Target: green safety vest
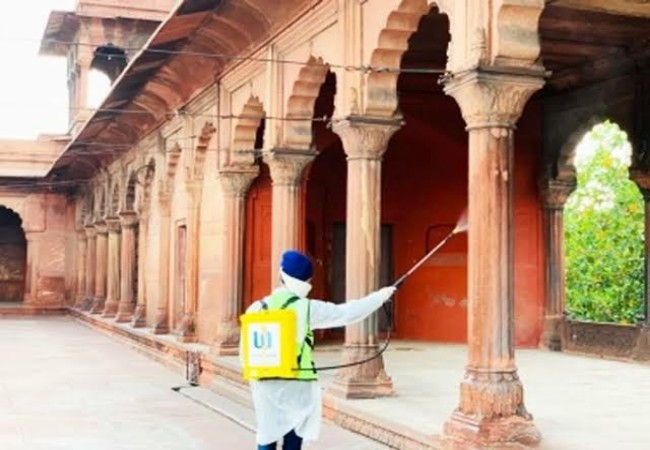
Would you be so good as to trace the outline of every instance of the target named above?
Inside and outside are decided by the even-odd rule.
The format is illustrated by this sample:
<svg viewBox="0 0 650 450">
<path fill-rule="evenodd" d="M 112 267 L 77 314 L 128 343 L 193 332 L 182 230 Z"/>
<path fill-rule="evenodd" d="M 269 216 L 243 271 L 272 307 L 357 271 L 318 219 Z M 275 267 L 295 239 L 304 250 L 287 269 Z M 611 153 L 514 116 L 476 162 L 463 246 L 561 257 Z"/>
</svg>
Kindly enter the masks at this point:
<svg viewBox="0 0 650 450">
<path fill-rule="evenodd" d="M 262 302 L 262 310 L 269 310 L 290 309 L 296 313 L 296 317 L 300 317 L 302 312 L 306 318 L 305 338 L 302 342 L 298 342 L 299 350 L 297 357 L 297 369 L 295 379 L 307 381 L 317 380 L 318 378 L 313 360 L 314 336 L 310 326 L 310 301 L 307 299 L 302 299 L 289 292 L 278 292 L 273 294 L 268 300 Z"/>
</svg>

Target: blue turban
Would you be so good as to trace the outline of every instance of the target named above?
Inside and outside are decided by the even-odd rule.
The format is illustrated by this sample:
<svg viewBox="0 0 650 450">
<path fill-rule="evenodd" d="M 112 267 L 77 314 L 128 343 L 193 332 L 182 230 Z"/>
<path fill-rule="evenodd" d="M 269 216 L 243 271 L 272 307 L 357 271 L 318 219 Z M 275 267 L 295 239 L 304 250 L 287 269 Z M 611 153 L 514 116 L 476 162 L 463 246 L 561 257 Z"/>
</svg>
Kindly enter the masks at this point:
<svg viewBox="0 0 650 450">
<path fill-rule="evenodd" d="M 311 279 L 313 274 L 313 267 L 309 258 L 305 255 L 299 252 L 292 250 L 287 250 L 282 256 L 281 265 L 281 269 L 283 272 L 291 277 L 304 281 Z"/>
</svg>

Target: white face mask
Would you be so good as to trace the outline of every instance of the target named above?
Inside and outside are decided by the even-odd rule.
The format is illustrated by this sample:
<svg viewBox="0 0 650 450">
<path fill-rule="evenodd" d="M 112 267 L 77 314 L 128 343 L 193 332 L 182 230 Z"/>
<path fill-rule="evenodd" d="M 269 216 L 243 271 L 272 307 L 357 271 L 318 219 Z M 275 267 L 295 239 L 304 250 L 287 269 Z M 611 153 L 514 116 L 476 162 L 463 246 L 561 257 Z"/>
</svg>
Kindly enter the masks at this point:
<svg viewBox="0 0 650 450">
<path fill-rule="evenodd" d="M 308 295 L 312 288 L 312 285 L 309 283 L 292 277 L 288 275 L 281 270 L 280 275 L 283 282 L 289 291 L 301 298 L 307 298 Z"/>
</svg>

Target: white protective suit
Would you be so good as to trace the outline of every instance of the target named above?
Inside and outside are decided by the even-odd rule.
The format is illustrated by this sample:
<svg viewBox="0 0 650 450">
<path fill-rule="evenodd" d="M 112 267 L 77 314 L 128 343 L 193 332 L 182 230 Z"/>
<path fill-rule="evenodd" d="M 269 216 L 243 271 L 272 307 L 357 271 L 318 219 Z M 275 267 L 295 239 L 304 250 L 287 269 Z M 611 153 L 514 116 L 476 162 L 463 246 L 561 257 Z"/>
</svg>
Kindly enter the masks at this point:
<svg viewBox="0 0 650 450">
<path fill-rule="evenodd" d="M 293 430 L 305 440 L 317 440 L 320 431 L 322 402 L 320 381 L 280 380 L 269 380 L 251 381 L 250 385 L 256 414 L 257 430 L 256 440 L 260 446 L 280 441 L 284 435 Z M 385 287 L 363 298 L 338 304 L 311 299 L 309 322 L 312 330 L 345 326 L 362 320 L 376 310 L 395 293 L 395 287 Z M 275 292 L 290 292 L 304 299 L 311 288 L 310 284 L 281 273 L 284 286 L 277 288 Z M 307 322 L 306 317 L 297 317 L 298 337 L 301 342 L 306 334 L 305 326 Z M 256 301 L 245 312 L 256 312 L 262 309 L 261 301 Z"/>
</svg>

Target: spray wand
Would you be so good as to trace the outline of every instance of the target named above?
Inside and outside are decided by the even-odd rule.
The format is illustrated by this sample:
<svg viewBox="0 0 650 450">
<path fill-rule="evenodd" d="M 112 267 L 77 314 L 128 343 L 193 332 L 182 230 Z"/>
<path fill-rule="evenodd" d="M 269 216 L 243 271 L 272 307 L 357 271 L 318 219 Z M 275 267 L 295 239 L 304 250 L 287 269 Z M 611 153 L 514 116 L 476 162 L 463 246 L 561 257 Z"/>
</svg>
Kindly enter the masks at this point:
<svg viewBox="0 0 650 450">
<path fill-rule="evenodd" d="M 455 228 L 430 251 L 414 265 L 404 274 L 391 285 L 398 289 L 406 280 L 413 273 L 429 259 L 433 255 L 438 251 L 455 235 L 466 231 L 468 226 L 467 213 L 465 210 L 459 219 Z M 307 369 L 293 369 L 297 371 L 309 370 L 307 371 L 317 371 L 332 370 L 350 367 L 363 364 L 373 360 L 382 355 L 390 343 L 393 323 L 392 313 L 386 302 L 383 306 L 388 320 L 388 328 L 386 334 L 386 339 L 384 345 L 373 355 L 365 359 L 343 364 L 328 366 L 315 367 Z"/>
<path fill-rule="evenodd" d="M 464 215 L 454 229 L 441 241 L 430 251 L 404 274 L 397 280 L 391 285 L 395 287 L 399 288 L 411 274 L 412 274 L 422 265 L 434 254 L 439 250 L 456 234 L 466 231 L 467 227 L 467 223 Z"/>
</svg>

